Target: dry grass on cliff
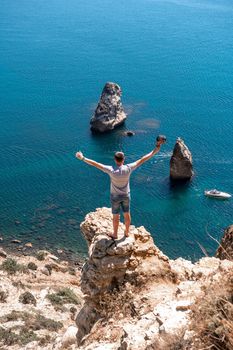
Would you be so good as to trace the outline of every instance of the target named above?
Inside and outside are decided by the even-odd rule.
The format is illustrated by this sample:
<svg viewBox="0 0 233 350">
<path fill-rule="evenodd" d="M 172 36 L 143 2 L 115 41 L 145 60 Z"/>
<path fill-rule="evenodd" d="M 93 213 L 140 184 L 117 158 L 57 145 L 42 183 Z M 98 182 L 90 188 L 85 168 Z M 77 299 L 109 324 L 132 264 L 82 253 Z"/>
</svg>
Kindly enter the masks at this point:
<svg viewBox="0 0 233 350">
<path fill-rule="evenodd" d="M 104 341 L 108 342 L 115 343 L 119 342 L 123 334 L 123 329 L 119 326 L 116 325 L 119 320 L 124 320 L 131 319 L 138 316 L 139 311 L 137 305 L 135 302 L 135 297 L 140 289 L 129 283 L 123 283 L 125 284 L 119 285 L 112 290 L 104 293 L 98 300 L 98 305 L 97 309 L 100 316 L 100 320 L 96 322 L 91 331 L 85 339 L 85 347 L 95 342 L 99 342 Z"/>
<path fill-rule="evenodd" d="M 137 288 L 128 283 L 119 286 L 112 291 L 104 293 L 99 301 L 100 310 L 101 318 L 108 319 L 112 317 L 117 319 L 125 317 L 135 317 L 137 314 L 137 309 L 135 305 L 135 295 L 137 295 Z"/>
<path fill-rule="evenodd" d="M 184 339 L 185 329 L 181 330 L 180 330 L 175 334 L 165 334 L 160 336 L 156 342 L 146 347 L 145 350 L 188 350 L 192 349 L 194 350 L 191 346 L 191 341 L 189 340 Z"/>
<path fill-rule="evenodd" d="M 212 282 L 212 284 L 206 287 L 204 296 L 197 301 L 193 307 L 192 314 L 192 320 L 191 328 L 196 334 L 194 344 L 195 349 L 227 350 L 233 350 L 233 272 L 230 272 L 222 277 L 221 282 Z"/>
</svg>

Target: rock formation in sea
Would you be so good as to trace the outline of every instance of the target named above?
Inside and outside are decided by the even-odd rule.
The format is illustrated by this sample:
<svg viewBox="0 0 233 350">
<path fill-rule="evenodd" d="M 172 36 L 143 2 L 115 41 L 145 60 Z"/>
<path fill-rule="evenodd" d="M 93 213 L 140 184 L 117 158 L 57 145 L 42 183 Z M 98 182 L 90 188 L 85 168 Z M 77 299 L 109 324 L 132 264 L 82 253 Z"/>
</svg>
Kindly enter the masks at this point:
<svg viewBox="0 0 233 350">
<path fill-rule="evenodd" d="M 112 232 L 112 218 L 110 208 L 99 208 L 94 212 L 88 214 L 81 226 L 81 230 L 88 244 L 89 257 L 83 268 L 81 279 L 81 289 L 84 294 L 84 304 L 77 316 L 76 323 L 78 330 L 77 337 L 80 350 L 123 349 L 132 350 L 137 349 L 141 350 L 152 349 L 168 349 L 167 340 L 182 333 L 182 339 L 189 343 L 188 349 L 197 349 L 192 343 L 193 332 L 189 330 L 191 310 L 197 298 L 203 297 L 203 292 L 213 279 L 217 281 L 221 280 L 222 273 L 227 274 L 233 268 L 233 262 L 220 260 L 216 258 L 203 258 L 194 264 L 190 261 L 181 258 L 174 260 L 170 260 L 156 247 L 150 234 L 144 227 L 137 227 L 131 226 L 130 237 L 124 238 L 124 226 L 120 223 L 119 232 L 119 239 L 113 240 L 106 235 Z"/>
<path fill-rule="evenodd" d="M 122 105 L 121 98 L 121 89 L 119 85 L 115 83 L 111 82 L 107 82 L 105 85 L 101 95 L 100 100 L 90 122 L 92 132 L 105 132 L 110 131 L 124 123 L 127 117 Z"/>
<path fill-rule="evenodd" d="M 192 156 L 190 151 L 181 138 L 178 138 L 174 147 L 172 156 L 170 162 L 170 178 L 173 180 L 179 180 L 179 181 L 192 179 L 191 178 L 194 173 L 193 171 Z"/>
<path fill-rule="evenodd" d="M 233 260 L 233 225 L 230 225 L 225 229 L 224 234 L 222 238 L 219 246 L 216 253 L 216 257 L 222 260 L 224 259 Z"/>
</svg>

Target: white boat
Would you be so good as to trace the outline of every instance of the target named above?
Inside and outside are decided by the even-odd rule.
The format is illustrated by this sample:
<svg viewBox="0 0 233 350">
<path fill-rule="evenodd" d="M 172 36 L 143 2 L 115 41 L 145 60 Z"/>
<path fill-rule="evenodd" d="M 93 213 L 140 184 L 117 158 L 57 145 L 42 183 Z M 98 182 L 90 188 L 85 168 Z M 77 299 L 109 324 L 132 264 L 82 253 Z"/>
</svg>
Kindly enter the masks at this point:
<svg viewBox="0 0 233 350">
<path fill-rule="evenodd" d="M 226 198 L 231 198 L 231 195 L 225 192 L 222 192 L 215 189 L 211 190 L 207 190 L 204 192 L 206 196 L 210 197 L 219 198 L 223 198 L 228 199 Z"/>
</svg>

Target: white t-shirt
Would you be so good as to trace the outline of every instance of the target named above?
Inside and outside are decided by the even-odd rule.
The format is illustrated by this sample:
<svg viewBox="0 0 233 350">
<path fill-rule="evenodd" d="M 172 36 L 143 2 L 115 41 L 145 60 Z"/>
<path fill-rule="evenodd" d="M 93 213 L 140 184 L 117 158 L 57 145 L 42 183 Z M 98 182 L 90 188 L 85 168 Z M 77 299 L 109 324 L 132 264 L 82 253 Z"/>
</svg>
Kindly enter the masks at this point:
<svg viewBox="0 0 233 350">
<path fill-rule="evenodd" d="M 129 179 L 132 172 L 134 170 L 137 168 L 136 162 L 132 163 L 119 166 L 115 165 L 115 166 L 100 165 L 103 167 L 102 171 L 106 173 L 110 176 L 111 182 L 110 193 L 113 195 L 128 195 L 130 192 Z"/>
</svg>

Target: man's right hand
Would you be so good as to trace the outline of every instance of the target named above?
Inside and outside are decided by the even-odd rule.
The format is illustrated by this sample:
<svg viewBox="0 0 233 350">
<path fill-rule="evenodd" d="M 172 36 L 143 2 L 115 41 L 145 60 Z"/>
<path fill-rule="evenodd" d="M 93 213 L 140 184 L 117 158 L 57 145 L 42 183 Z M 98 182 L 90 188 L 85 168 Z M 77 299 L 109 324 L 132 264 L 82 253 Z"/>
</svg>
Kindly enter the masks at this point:
<svg viewBox="0 0 233 350">
<path fill-rule="evenodd" d="M 76 158 L 80 159 L 78 160 L 83 160 L 84 157 L 82 152 L 80 151 L 78 151 L 75 156 L 76 156 Z"/>
</svg>

